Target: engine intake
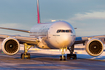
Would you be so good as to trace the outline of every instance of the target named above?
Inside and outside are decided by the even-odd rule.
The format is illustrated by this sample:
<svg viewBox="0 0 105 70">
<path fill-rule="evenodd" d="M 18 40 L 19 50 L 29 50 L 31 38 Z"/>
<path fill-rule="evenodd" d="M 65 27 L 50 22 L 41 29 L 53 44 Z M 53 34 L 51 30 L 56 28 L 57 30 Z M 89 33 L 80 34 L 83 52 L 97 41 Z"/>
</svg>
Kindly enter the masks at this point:
<svg viewBox="0 0 105 70">
<path fill-rule="evenodd" d="M 89 55 L 94 56 L 98 56 L 102 54 L 103 50 L 103 43 L 98 39 L 92 38 L 94 39 L 90 39 L 86 44 L 86 50 Z"/>
<path fill-rule="evenodd" d="M 19 44 L 18 40 L 14 38 L 10 37 L 5 39 L 4 39 L 2 43 L 2 50 L 5 54 L 9 55 L 13 55 L 17 53 L 18 52 L 20 47 Z"/>
</svg>

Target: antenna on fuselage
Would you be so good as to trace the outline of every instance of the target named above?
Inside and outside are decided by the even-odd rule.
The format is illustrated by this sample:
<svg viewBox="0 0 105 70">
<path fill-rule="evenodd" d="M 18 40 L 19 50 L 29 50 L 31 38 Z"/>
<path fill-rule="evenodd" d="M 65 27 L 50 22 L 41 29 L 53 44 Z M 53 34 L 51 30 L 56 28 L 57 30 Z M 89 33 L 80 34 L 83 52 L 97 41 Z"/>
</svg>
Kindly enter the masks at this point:
<svg viewBox="0 0 105 70">
<path fill-rule="evenodd" d="M 38 24 L 41 23 L 40 20 L 40 16 L 39 5 L 39 0 L 37 0 L 37 22 Z"/>
</svg>

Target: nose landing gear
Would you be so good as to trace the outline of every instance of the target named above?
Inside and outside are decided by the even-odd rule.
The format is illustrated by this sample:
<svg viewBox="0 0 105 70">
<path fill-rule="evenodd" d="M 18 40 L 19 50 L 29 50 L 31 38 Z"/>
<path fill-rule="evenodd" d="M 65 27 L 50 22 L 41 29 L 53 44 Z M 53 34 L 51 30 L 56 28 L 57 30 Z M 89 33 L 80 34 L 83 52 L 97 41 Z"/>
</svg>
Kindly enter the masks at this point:
<svg viewBox="0 0 105 70">
<path fill-rule="evenodd" d="M 62 54 L 61 52 L 62 56 L 60 56 L 60 60 L 66 60 L 66 57 L 64 56 L 65 52 L 64 54 L 65 48 L 61 48 Z"/>
</svg>

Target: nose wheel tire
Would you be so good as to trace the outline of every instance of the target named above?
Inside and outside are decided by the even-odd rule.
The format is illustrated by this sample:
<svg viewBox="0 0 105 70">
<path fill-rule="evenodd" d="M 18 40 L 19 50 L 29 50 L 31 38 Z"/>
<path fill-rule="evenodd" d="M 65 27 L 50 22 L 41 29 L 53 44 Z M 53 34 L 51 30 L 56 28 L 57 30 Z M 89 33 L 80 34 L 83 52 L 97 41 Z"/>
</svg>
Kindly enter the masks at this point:
<svg viewBox="0 0 105 70">
<path fill-rule="evenodd" d="M 65 61 L 66 59 L 66 57 L 65 56 L 61 57 L 63 56 L 60 56 L 60 61 Z"/>
<path fill-rule="evenodd" d="M 21 55 L 21 59 L 30 59 L 30 53 L 22 53 Z"/>
</svg>

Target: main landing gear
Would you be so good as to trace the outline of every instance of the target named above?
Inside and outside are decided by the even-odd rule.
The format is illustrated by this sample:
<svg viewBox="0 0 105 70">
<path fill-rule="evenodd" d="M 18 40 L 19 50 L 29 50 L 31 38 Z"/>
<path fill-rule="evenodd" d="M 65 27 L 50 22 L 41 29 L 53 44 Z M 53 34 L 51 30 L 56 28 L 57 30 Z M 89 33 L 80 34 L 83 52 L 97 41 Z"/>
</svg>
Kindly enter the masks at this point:
<svg viewBox="0 0 105 70">
<path fill-rule="evenodd" d="M 24 53 L 21 53 L 21 59 L 30 59 L 30 53 L 27 53 L 28 51 L 32 46 L 26 45 L 28 44 L 24 43 Z"/>
<path fill-rule="evenodd" d="M 68 49 L 70 52 L 70 54 L 67 54 L 67 59 L 77 59 L 77 58 L 76 54 L 73 54 L 74 50 L 74 45 L 72 45 L 70 49 L 70 46 Z"/>
<path fill-rule="evenodd" d="M 76 54 L 73 54 L 74 50 L 74 45 L 72 45 L 72 46 L 68 48 L 68 49 L 70 52 L 70 54 L 67 54 L 67 59 L 77 59 L 77 58 Z M 61 48 L 62 54 L 61 52 L 62 56 L 60 56 L 60 60 L 66 60 L 66 56 L 65 58 L 64 53 L 65 55 L 64 51 L 67 50 L 67 48 Z"/>
</svg>

